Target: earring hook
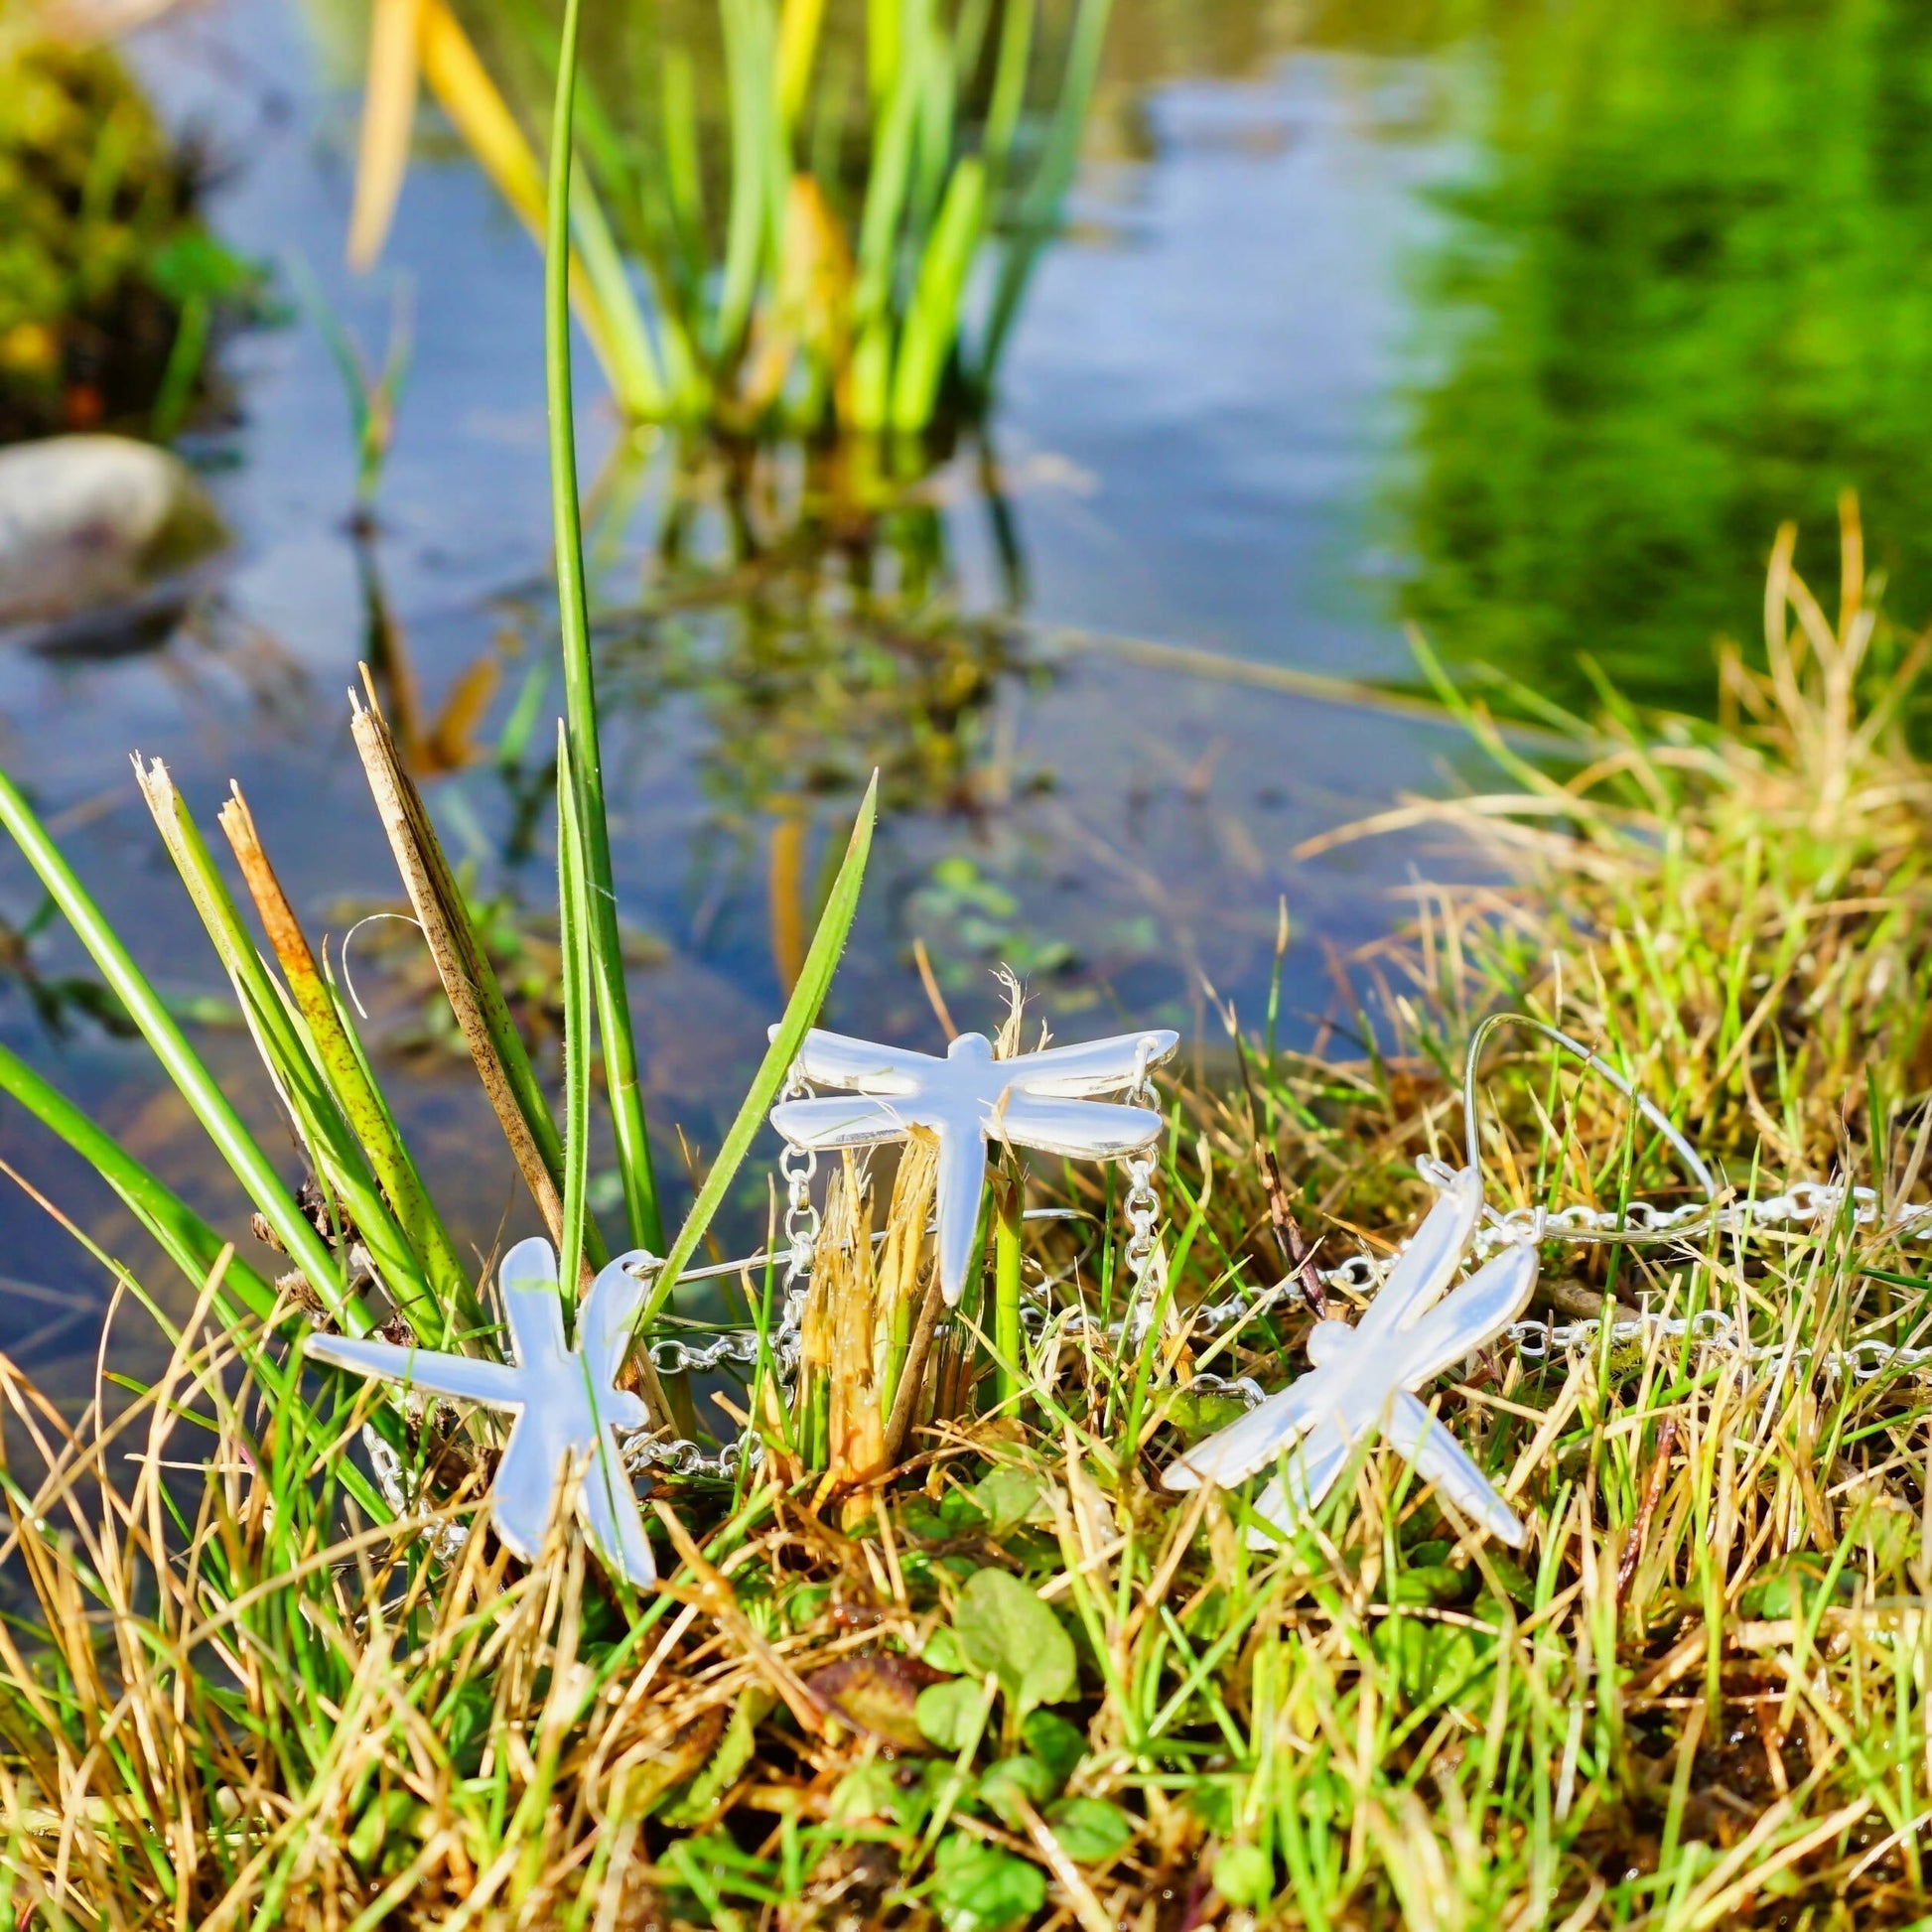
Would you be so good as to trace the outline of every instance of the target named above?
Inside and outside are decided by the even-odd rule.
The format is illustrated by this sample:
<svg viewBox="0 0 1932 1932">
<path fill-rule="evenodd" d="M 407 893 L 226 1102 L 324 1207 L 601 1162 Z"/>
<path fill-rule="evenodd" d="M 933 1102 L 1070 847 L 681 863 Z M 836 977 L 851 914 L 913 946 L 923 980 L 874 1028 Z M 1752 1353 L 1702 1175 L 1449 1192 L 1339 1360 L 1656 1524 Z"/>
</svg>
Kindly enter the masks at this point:
<svg viewBox="0 0 1932 1932">
<path fill-rule="evenodd" d="M 1479 1113 L 1475 1089 L 1481 1052 L 1491 1033 L 1512 1026 L 1540 1034 L 1612 1086 L 1665 1138 L 1710 1201 L 1713 1212 L 1705 1221 L 1653 1232 L 1636 1229 L 1602 1230 L 1565 1229 L 1565 1240 L 1636 1243 L 1664 1239 L 1679 1241 L 1716 1223 L 1720 1192 L 1715 1176 L 1689 1141 L 1649 1099 L 1597 1053 L 1555 1026 L 1523 1014 L 1507 1012 L 1487 1016 L 1474 1030 L 1467 1046 L 1462 1094 L 1467 1166 L 1479 1172 Z"/>
</svg>

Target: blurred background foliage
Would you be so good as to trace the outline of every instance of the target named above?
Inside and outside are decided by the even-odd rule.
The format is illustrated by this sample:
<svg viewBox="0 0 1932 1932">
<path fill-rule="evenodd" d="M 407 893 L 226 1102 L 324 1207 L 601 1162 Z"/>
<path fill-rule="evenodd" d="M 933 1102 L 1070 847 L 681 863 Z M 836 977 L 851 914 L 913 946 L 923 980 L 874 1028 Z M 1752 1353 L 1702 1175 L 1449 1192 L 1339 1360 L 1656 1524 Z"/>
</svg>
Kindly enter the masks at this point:
<svg viewBox="0 0 1932 1932">
<path fill-rule="evenodd" d="M 1573 0 L 1565 6 L 1498 6 L 1476 44 L 1479 88 L 1470 168 L 1444 200 L 1450 226 L 1414 277 L 1425 374 L 1414 390 L 1406 476 L 1396 497 L 1409 573 L 1402 604 L 1452 658 L 1485 660 L 1569 702 L 1586 696 L 1585 652 L 1635 698 L 1696 709 L 1709 703 L 1712 640 L 1753 606 L 1774 529 L 1792 516 L 1809 535 L 1800 561 L 1828 578 L 1838 493 L 1856 487 L 1867 511 L 1867 545 L 1899 614 L 1922 619 L 1932 587 L 1932 451 L 1923 434 L 1932 396 L 1932 12 L 1914 0 Z"/>
<path fill-rule="evenodd" d="M 32 0 L 0 0 L 0 442 L 66 429 L 119 428 L 170 435 L 207 384 L 209 338 L 222 317 L 257 304 L 259 275 L 214 239 L 199 215 L 207 163 L 196 142 L 171 139 L 113 49 L 53 38 Z"/>
</svg>

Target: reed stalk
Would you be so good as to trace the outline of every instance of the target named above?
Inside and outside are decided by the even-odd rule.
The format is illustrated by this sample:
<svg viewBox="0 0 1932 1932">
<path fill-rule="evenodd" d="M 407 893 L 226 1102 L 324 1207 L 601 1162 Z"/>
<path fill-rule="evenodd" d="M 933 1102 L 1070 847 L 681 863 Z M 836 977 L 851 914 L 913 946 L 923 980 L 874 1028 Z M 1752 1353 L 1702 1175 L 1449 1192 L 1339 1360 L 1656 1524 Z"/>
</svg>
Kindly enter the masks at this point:
<svg viewBox="0 0 1932 1932">
<path fill-rule="evenodd" d="M 584 920 L 618 1160 L 631 1244 L 656 1252 L 663 1247 L 663 1231 L 642 1098 L 614 882 L 601 759 L 577 471 L 571 364 L 569 282 L 573 118 L 581 0 L 566 0 L 552 125 L 545 255 L 545 358 L 555 554 L 566 702 L 569 759 L 577 794 L 573 805 L 584 847 L 586 903 Z"/>
</svg>

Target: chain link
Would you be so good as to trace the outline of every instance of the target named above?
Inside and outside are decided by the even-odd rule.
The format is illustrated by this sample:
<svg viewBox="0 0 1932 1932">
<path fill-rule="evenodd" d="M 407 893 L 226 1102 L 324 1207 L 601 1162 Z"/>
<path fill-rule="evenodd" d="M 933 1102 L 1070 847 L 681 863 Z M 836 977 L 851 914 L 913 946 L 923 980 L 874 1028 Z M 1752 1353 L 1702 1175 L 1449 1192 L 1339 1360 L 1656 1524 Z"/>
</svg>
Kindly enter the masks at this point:
<svg viewBox="0 0 1932 1932">
<path fill-rule="evenodd" d="M 788 1296 L 809 1273 L 822 1217 L 811 1196 L 811 1183 L 817 1168 L 817 1153 L 815 1149 L 798 1147 L 787 1141 L 781 1148 L 778 1166 L 786 1186 L 786 1213 L 787 1261 L 784 1284 Z M 785 1101 L 808 1097 L 812 1091 L 797 1063 L 793 1064 L 782 1097 Z"/>
<path fill-rule="evenodd" d="M 1129 1183 L 1122 1209 L 1129 1229 L 1123 1257 L 1129 1278 L 1128 1317 L 1124 1335 L 1131 1351 L 1139 1348 L 1152 1321 L 1161 1284 L 1156 1277 L 1157 1244 L 1156 1232 L 1161 1210 L 1160 1196 L 1154 1185 L 1159 1138 L 1146 1150 L 1122 1163 Z M 1159 1101 L 1152 1082 L 1149 1060 L 1153 1041 L 1144 1039 L 1138 1049 L 1134 1080 L 1123 1096 L 1123 1104 L 1159 1112 Z"/>
<path fill-rule="evenodd" d="M 1921 1380 L 1932 1379 L 1932 1347 L 1913 1348 L 1866 1338 L 1845 1349 L 1818 1349 L 1803 1344 L 1753 1343 L 1732 1314 L 1708 1309 L 1690 1317 L 1675 1318 L 1647 1313 L 1610 1320 L 1608 1328 L 1611 1345 L 1690 1337 L 1700 1349 L 1725 1354 L 1745 1365 L 1773 1362 L 1820 1371 L 1833 1379 L 1846 1375 L 1863 1383 L 1890 1372 L 1899 1370 Z M 1558 1324 L 1519 1320 L 1502 1333 L 1528 1367 L 1540 1367 L 1556 1360 L 1573 1360 L 1600 1345 L 1605 1323 L 1594 1316 Z"/>
</svg>

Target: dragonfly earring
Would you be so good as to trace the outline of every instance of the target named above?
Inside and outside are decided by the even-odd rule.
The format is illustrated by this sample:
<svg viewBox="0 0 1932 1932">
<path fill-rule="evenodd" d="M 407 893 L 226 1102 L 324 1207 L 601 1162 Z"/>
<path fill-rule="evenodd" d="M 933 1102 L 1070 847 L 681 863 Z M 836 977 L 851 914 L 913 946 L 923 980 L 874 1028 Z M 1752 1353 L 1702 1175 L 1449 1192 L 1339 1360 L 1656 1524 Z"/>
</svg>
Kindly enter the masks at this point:
<svg viewBox="0 0 1932 1932">
<path fill-rule="evenodd" d="M 987 1036 L 972 1032 L 954 1037 L 944 1059 L 816 1030 L 806 1035 L 795 1067 L 801 1081 L 847 1089 L 835 1095 L 782 1100 L 772 1111 L 771 1121 L 790 1147 L 817 1152 L 897 1142 L 915 1127 L 935 1134 L 938 1144 L 936 1234 L 939 1280 L 946 1305 L 956 1307 L 967 1283 L 990 1143 L 998 1142 L 1069 1158 L 1103 1160 L 1145 1155 L 1162 1132 L 1162 1116 L 1150 1107 L 1102 1100 L 1099 1096 L 1140 1091 L 1149 1070 L 1172 1055 L 1179 1035 L 1163 1029 L 996 1059 Z"/>
<path fill-rule="evenodd" d="M 1414 1392 L 1475 1351 L 1526 1308 L 1538 1274 L 1535 1241 L 1516 1244 L 1444 1299 L 1477 1224 L 1482 1202 L 1479 1174 L 1467 1168 L 1454 1173 L 1359 1323 L 1319 1320 L 1307 1340 L 1311 1372 L 1173 1463 L 1163 1478 L 1170 1489 L 1190 1489 L 1205 1481 L 1231 1486 L 1284 1457 L 1284 1468 L 1255 1501 L 1256 1515 L 1283 1530 L 1320 1502 L 1362 1442 L 1378 1431 L 1458 1510 L 1513 1547 L 1527 1542 L 1527 1532 L 1439 1419 L 1426 1410 Z"/>
<path fill-rule="evenodd" d="M 1185 1491 L 1206 1482 L 1231 1486 L 1280 1461 L 1281 1471 L 1255 1499 L 1255 1513 L 1267 1527 L 1250 1531 L 1250 1541 L 1268 1547 L 1318 1505 L 1363 1443 L 1379 1433 L 1462 1515 L 1513 1548 L 1526 1544 L 1529 1532 L 1443 1424 L 1417 1397 L 1424 1386 L 1477 1351 L 1519 1317 L 1535 1289 L 1543 1216 L 1509 1236 L 1507 1247 L 1461 1286 L 1450 1289 L 1483 1216 L 1475 1086 L 1482 1045 L 1497 1027 L 1514 1024 L 1542 1034 L 1622 1092 L 1666 1138 L 1716 1206 L 1717 1185 L 1707 1167 L 1668 1120 L 1604 1061 L 1558 1029 L 1507 1013 L 1491 1017 L 1474 1031 L 1465 1063 L 1463 1096 L 1467 1165 L 1457 1172 L 1424 1169 L 1442 1192 L 1358 1324 L 1319 1320 L 1307 1340 L 1312 1370 L 1177 1459 L 1163 1475 L 1166 1487 Z M 1565 1238 L 1595 1238 L 1566 1227 Z M 1642 1239 L 1624 1230 L 1615 1239 Z"/>
<path fill-rule="evenodd" d="M 648 1418 L 639 1396 L 615 1386 L 656 1260 L 639 1250 L 620 1257 L 602 1269 L 578 1314 L 576 1345 L 565 1347 L 556 1254 L 546 1239 L 532 1238 L 515 1245 L 503 1259 L 498 1278 L 514 1361 L 504 1363 L 330 1334 L 309 1336 L 306 1352 L 319 1361 L 414 1389 L 475 1402 L 515 1417 L 489 1490 L 496 1536 L 515 1555 L 531 1561 L 541 1548 L 565 1477 L 576 1478 L 575 1509 L 606 1567 L 641 1588 L 655 1584 L 655 1565 L 633 1488 L 611 1431 L 640 1429 Z"/>
</svg>

